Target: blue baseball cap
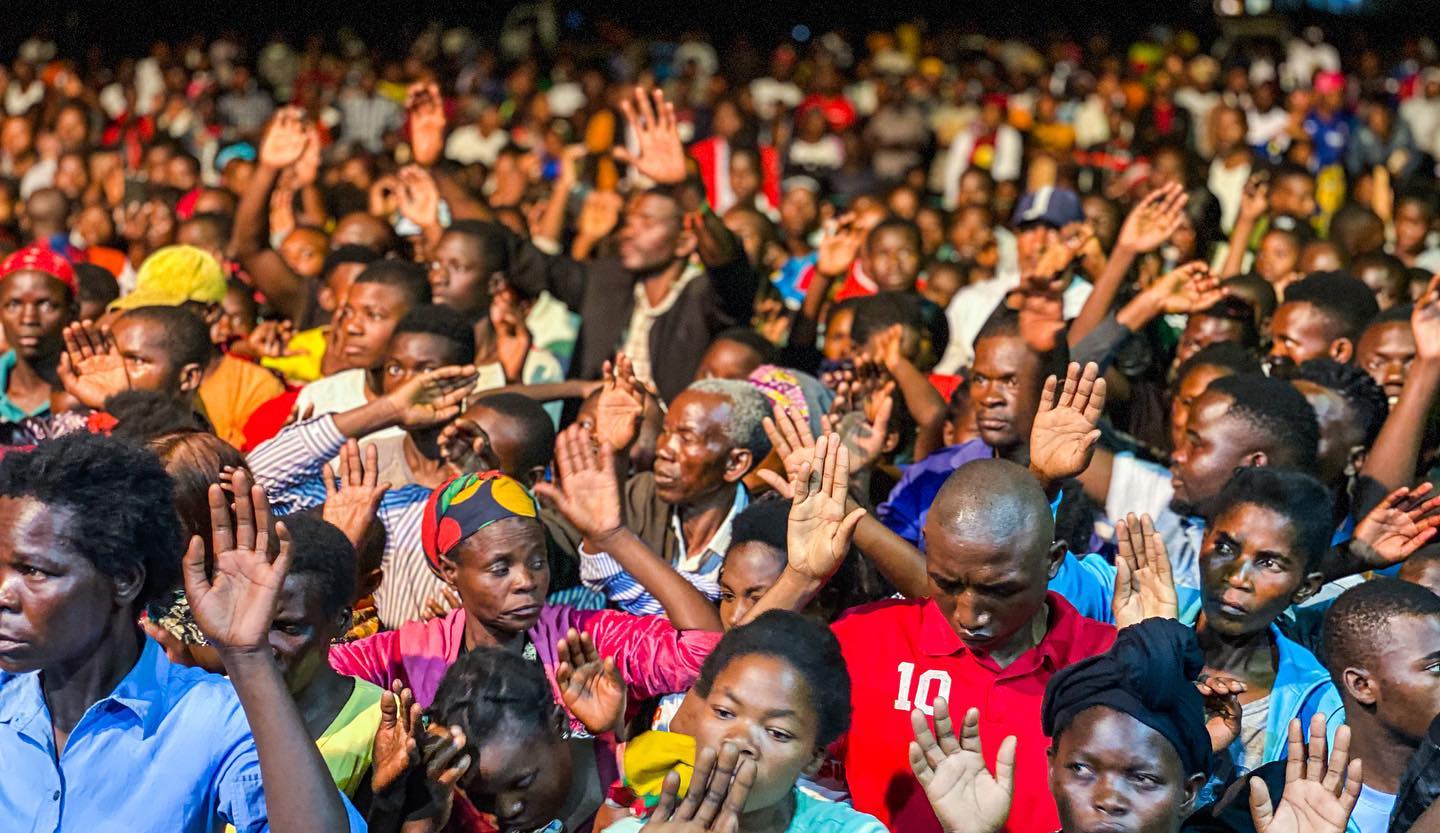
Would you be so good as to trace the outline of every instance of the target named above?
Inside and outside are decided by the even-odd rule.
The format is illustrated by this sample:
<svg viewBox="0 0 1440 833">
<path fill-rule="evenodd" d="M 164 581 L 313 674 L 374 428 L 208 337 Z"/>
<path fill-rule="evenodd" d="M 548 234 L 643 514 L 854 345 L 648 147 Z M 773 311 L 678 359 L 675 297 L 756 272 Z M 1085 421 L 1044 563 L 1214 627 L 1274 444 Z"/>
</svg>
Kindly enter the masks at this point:
<svg viewBox="0 0 1440 833">
<path fill-rule="evenodd" d="M 1084 216 L 1078 195 L 1070 189 L 1045 186 L 1035 191 L 1024 194 L 1018 202 L 1012 220 L 1012 225 L 1018 227 L 1039 224 L 1058 229 L 1070 223 L 1082 221 Z"/>
</svg>

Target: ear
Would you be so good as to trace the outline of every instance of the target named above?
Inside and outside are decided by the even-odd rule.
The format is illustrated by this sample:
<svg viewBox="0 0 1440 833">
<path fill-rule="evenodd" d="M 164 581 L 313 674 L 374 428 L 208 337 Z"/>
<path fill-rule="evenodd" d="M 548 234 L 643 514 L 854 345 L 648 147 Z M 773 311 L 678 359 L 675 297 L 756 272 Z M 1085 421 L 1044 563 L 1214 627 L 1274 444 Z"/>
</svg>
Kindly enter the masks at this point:
<svg viewBox="0 0 1440 833">
<path fill-rule="evenodd" d="M 547 468 L 546 466 L 541 465 L 533 467 L 524 473 L 522 480 L 527 489 L 533 491 L 535 485 L 545 479 Z"/>
<path fill-rule="evenodd" d="M 1241 461 L 1237 469 L 1243 467 L 1264 467 L 1269 465 L 1268 454 L 1263 451 L 1255 451 L 1245 456 Z"/>
<path fill-rule="evenodd" d="M 1196 773 L 1187 778 L 1183 784 L 1184 798 L 1181 806 L 1180 817 L 1184 818 L 1190 814 L 1199 795 L 1200 791 L 1207 779 L 1205 775 Z"/>
<path fill-rule="evenodd" d="M 118 575 L 112 577 L 112 583 L 114 587 L 114 597 L 117 607 L 126 608 L 131 607 L 141 592 L 145 583 L 146 573 L 143 565 L 136 563 L 126 568 Z"/>
<path fill-rule="evenodd" d="M 1048 563 L 1047 576 L 1050 580 L 1055 578 L 1068 550 L 1068 542 L 1061 540 L 1056 540 L 1051 545 L 1047 554 Z"/>
<path fill-rule="evenodd" d="M 947 420 L 942 427 L 942 446 L 949 446 L 955 444 L 956 429 L 953 420 Z"/>
<path fill-rule="evenodd" d="M 676 239 L 674 254 L 677 259 L 687 259 L 697 250 L 698 244 L 698 239 L 694 233 L 687 228 L 682 227 Z"/>
<path fill-rule="evenodd" d="M 206 304 L 202 315 L 202 319 L 207 325 L 212 326 L 220 321 L 223 316 L 223 309 L 217 302 L 213 304 Z"/>
<path fill-rule="evenodd" d="M 740 481 L 753 467 L 755 462 L 751 450 L 735 448 L 730 451 L 726 463 L 726 470 L 724 476 L 725 481 L 732 483 Z"/>
<path fill-rule="evenodd" d="M 1325 583 L 1325 576 L 1319 572 L 1311 572 L 1305 576 L 1300 586 L 1292 596 L 1292 603 L 1298 605 L 1316 594 Z"/>
<path fill-rule="evenodd" d="M 453 560 L 449 555 L 443 555 L 438 558 L 441 578 L 448 586 L 458 591 L 458 587 L 457 582 L 460 565 Z"/>
<path fill-rule="evenodd" d="M 337 307 L 335 294 L 328 286 L 322 285 L 317 292 L 317 301 L 320 307 L 327 312 L 334 313 Z"/>
<path fill-rule="evenodd" d="M 1349 364 L 1354 355 L 1354 344 L 1351 339 L 1342 337 L 1332 341 L 1329 348 L 1329 354 L 1333 359 L 1342 364 Z"/>
<path fill-rule="evenodd" d="M 380 584 L 383 577 L 383 571 L 380 567 L 363 574 L 357 583 L 357 598 L 364 598 L 373 594 Z"/>
<path fill-rule="evenodd" d="M 827 756 L 826 748 L 821 747 L 817 747 L 814 751 L 812 758 L 808 761 L 802 770 L 802 774 L 808 778 L 812 778 L 818 774 L 823 767 Z"/>
<path fill-rule="evenodd" d="M 199 389 L 203 376 L 203 370 L 200 364 L 191 363 L 183 366 L 178 375 L 178 385 L 180 393 L 192 393 Z"/>
</svg>

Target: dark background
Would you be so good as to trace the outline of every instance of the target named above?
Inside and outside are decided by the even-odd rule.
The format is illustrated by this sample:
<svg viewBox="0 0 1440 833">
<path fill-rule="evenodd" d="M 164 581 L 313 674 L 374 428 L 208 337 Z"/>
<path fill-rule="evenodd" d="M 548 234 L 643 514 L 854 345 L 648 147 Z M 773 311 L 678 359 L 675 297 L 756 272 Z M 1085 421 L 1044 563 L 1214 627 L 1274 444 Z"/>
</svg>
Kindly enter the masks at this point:
<svg viewBox="0 0 1440 833">
<path fill-rule="evenodd" d="M 783 41 L 794 26 L 804 24 L 817 33 L 838 27 L 855 34 L 909 20 L 923 20 L 932 31 L 950 27 L 1040 38 L 1054 30 L 1081 34 L 1102 30 L 1123 43 L 1157 22 L 1211 36 L 1221 31 L 1210 0 L 1169 0 L 1143 3 L 1100 0 L 911 0 L 904 2 L 857 0 L 843 3 L 805 3 L 794 0 L 676 0 L 672 2 L 593 0 L 556 0 L 561 18 L 571 24 L 563 36 L 576 39 L 594 38 L 598 19 L 611 20 L 636 33 L 674 35 L 692 30 L 708 33 L 718 45 L 740 35 L 763 47 Z M 463 3 L 420 0 L 409 2 L 254 2 L 250 0 L 167 0 L 129 3 L 103 0 L 82 3 L 11 0 L 0 5 L 0 56 L 9 59 L 18 43 L 38 28 L 47 29 L 69 56 L 97 46 L 108 56 L 142 54 L 153 40 L 178 41 L 196 32 L 234 31 L 254 47 L 279 30 L 295 39 L 348 26 L 381 51 L 404 49 L 415 32 L 432 20 L 467 25 L 485 38 L 494 34 L 515 3 L 478 0 Z M 1440 34 L 1440 0 L 1274 0 L 1295 26 L 1317 22 L 1335 42 L 1358 37 L 1381 46 L 1418 33 Z M 1319 13 L 1308 5 L 1325 3 L 1355 4 L 1355 12 L 1338 16 Z"/>
</svg>

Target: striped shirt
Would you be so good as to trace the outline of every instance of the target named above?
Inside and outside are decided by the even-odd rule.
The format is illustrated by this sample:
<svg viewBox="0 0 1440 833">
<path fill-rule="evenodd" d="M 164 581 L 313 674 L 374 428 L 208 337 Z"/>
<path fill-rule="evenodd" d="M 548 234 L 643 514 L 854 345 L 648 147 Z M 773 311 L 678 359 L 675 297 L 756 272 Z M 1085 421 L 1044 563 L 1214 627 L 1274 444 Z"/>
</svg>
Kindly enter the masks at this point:
<svg viewBox="0 0 1440 833">
<path fill-rule="evenodd" d="M 421 546 L 420 529 L 423 510 L 431 490 L 413 483 L 388 490 L 381 500 L 378 515 L 386 530 L 386 543 L 382 561 L 383 577 L 374 595 L 379 618 L 387 627 L 396 627 L 406 621 L 420 618 L 427 597 L 438 596 L 444 584 L 430 569 Z M 323 466 L 339 454 L 347 438 L 336 427 L 333 416 L 328 414 L 288 426 L 249 453 L 247 461 L 256 481 L 266 490 L 276 514 L 281 516 L 321 505 L 325 499 Z"/>
<path fill-rule="evenodd" d="M 679 512 L 675 512 L 671 519 L 678 544 L 674 569 L 709 599 L 715 601 L 720 593 L 718 576 L 731 540 L 732 525 L 736 516 L 749 505 L 748 491 L 743 486 L 736 489 L 736 496 L 729 513 L 705 547 L 694 556 L 689 556 Z M 586 588 L 605 595 L 611 604 L 628 613 L 636 615 L 664 614 L 663 607 L 646 588 L 607 553 L 591 553 L 582 544 L 579 548 L 581 581 Z"/>
</svg>

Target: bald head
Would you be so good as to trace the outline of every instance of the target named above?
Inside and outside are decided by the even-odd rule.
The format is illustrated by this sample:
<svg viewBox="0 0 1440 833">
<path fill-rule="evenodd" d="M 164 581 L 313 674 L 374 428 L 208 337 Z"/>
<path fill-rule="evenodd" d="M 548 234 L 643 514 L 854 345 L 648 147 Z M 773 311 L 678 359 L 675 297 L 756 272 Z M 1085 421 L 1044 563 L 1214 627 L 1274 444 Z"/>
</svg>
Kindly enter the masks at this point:
<svg viewBox="0 0 1440 833">
<path fill-rule="evenodd" d="M 937 495 L 929 511 L 926 526 L 927 539 L 935 531 L 962 538 L 995 542 L 1010 541 L 1017 545 L 1024 541 L 1032 551 L 1045 552 L 1053 536 L 1054 524 L 1048 500 L 1035 478 L 1023 467 L 1003 459 L 986 459 L 966 463 L 950 475 Z"/>
<path fill-rule="evenodd" d="M 69 201 L 62 192 L 54 188 L 44 188 L 33 192 L 26 202 L 26 214 L 31 226 L 32 234 L 37 236 L 51 234 L 64 229 L 69 212 Z"/>
</svg>

